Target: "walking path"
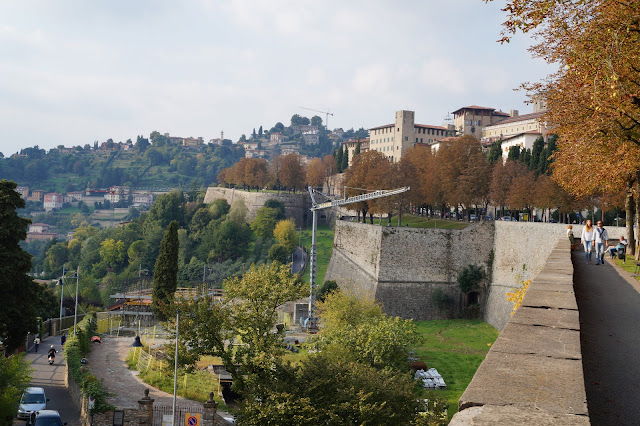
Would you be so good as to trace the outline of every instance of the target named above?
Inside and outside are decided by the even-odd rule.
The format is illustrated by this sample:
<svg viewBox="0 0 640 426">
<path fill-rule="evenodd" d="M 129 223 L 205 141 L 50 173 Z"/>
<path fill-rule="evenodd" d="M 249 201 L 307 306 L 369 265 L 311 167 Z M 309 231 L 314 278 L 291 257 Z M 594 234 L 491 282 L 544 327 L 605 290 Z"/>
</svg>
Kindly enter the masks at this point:
<svg viewBox="0 0 640 426">
<path fill-rule="evenodd" d="M 33 370 L 30 385 L 44 388 L 47 397 L 50 401 L 46 404 L 48 409 L 57 410 L 60 414 L 62 421 L 67 423 L 68 426 L 81 426 L 80 414 L 72 401 L 68 391 L 65 385 L 65 367 L 66 363 L 60 345 L 59 337 L 46 337 L 42 342 L 37 353 L 32 351 L 25 354 L 25 360 L 31 363 Z M 49 365 L 48 360 L 47 353 L 51 345 L 58 351 L 53 365 Z M 13 425 L 24 425 L 26 422 L 16 420 Z"/>
<path fill-rule="evenodd" d="M 112 337 L 106 336 L 102 338 L 102 344 L 94 343 L 88 356 L 88 366 L 92 374 L 102 380 L 106 389 L 113 394 L 107 401 L 119 408 L 137 408 L 137 401 L 143 397 L 145 389 L 149 389 L 149 397 L 154 399 L 154 406 L 173 406 L 173 395 L 157 389 L 143 382 L 138 378 L 137 373 L 129 369 L 126 363 L 126 359 L 134 339 L 130 337 Z M 177 397 L 177 405 L 182 407 L 203 406 L 199 402 Z M 217 411 L 222 417 L 216 417 L 216 421 L 224 424 L 221 418 L 232 418 L 226 412 Z"/>
<path fill-rule="evenodd" d="M 638 402 L 640 391 L 640 283 L 627 272 L 613 265 L 611 260 L 607 259 L 605 265 L 585 264 L 584 252 L 575 250 L 572 257 L 574 266 L 574 286 L 580 314 L 582 358 L 589 415 L 592 425 L 640 425 L 640 409 Z"/>
</svg>

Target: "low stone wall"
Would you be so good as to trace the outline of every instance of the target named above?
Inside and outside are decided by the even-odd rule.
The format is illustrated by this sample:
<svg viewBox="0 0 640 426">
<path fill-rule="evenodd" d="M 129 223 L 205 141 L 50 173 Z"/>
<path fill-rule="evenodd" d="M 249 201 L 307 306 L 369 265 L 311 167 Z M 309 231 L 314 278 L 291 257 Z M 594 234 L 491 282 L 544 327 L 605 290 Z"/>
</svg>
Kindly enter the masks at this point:
<svg viewBox="0 0 640 426">
<path fill-rule="evenodd" d="M 579 315 L 573 287 L 573 268 L 569 243 L 565 238 L 557 239 L 549 257 L 531 283 L 520 307 L 507 323 L 482 363 L 459 401 L 459 412 L 452 418 L 451 425 L 475 424 L 529 424 L 590 425 L 587 407 L 582 364 Z M 544 244 L 553 244 L 549 237 Z"/>
<path fill-rule="evenodd" d="M 210 203 L 217 199 L 225 199 L 230 205 L 236 199 L 241 198 L 248 209 L 248 221 L 252 221 L 255 217 L 257 210 L 262 207 L 267 200 L 274 199 L 284 203 L 286 216 L 294 219 L 297 226 L 305 226 L 311 222 L 311 214 L 310 209 L 311 205 L 309 195 L 305 192 L 301 192 L 294 194 L 290 193 L 254 192 L 218 187 L 208 187 L 203 203 Z M 324 223 L 322 216 L 319 223 Z"/>
</svg>

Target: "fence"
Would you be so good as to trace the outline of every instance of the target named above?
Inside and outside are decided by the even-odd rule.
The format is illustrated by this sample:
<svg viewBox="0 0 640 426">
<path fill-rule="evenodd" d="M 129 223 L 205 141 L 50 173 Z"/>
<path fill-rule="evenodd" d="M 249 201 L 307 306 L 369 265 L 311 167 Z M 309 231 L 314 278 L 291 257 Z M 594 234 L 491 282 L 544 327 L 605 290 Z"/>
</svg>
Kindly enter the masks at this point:
<svg viewBox="0 0 640 426">
<path fill-rule="evenodd" d="M 202 406 L 197 406 L 183 407 L 176 406 L 176 421 L 175 426 L 179 426 L 183 425 L 188 426 L 185 419 L 187 413 L 194 414 L 200 414 L 201 419 L 204 413 L 204 410 Z M 163 422 L 162 422 L 164 414 L 171 416 L 173 410 L 173 406 L 158 406 L 154 405 L 153 410 L 153 419 L 152 426 L 162 426 Z"/>
</svg>

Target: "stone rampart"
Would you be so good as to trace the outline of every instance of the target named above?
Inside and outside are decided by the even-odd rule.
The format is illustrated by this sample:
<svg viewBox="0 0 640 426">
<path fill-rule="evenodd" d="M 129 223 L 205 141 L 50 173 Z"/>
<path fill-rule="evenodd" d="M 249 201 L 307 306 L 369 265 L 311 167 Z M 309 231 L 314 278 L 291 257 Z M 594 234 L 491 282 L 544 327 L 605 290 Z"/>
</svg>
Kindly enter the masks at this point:
<svg viewBox="0 0 640 426">
<path fill-rule="evenodd" d="M 208 187 L 203 203 L 210 203 L 217 199 L 225 199 L 230 205 L 236 199 L 241 198 L 248 209 L 248 221 L 255 219 L 256 213 L 259 208 L 263 207 L 265 202 L 270 199 L 275 199 L 284 203 L 286 216 L 294 219 L 297 226 L 305 226 L 311 222 L 311 217 L 310 208 L 311 206 L 309 194 L 303 192 L 294 194 L 284 192 L 280 193 L 264 192 L 254 192 L 218 187 Z"/>
<path fill-rule="evenodd" d="M 334 250 L 325 276 L 326 280 L 336 280 L 342 286 L 355 291 L 364 296 L 374 298 L 382 304 L 386 313 L 416 320 L 443 318 L 447 315 L 435 308 L 432 299 L 432 294 L 438 288 L 451 295 L 457 306 L 461 296 L 456 281 L 458 274 L 466 265 L 473 264 L 487 269 L 493 244 L 493 224 L 474 224 L 462 230 L 451 230 L 389 227 L 342 221 L 337 221 L 335 227 Z"/>
<path fill-rule="evenodd" d="M 559 224 L 524 222 L 511 222 L 495 221 L 494 257 L 491 282 L 485 315 L 486 322 L 501 330 L 509 320 L 512 304 L 506 300 L 506 293 L 510 292 L 517 285 L 515 277 L 519 276 L 523 280 L 532 279 L 540 272 L 545 265 L 550 254 L 555 247 L 559 238 L 567 240 L 566 233 L 566 225 Z"/>
<path fill-rule="evenodd" d="M 590 425 L 587 407 L 582 364 L 579 315 L 573 287 L 573 268 L 569 243 L 563 235 L 554 245 L 552 237 L 546 239 L 546 246 L 553 245 L 550 255 L 532 281 L 520 307 L 506 324 L 459 401 L 459 412 L 452 418 L 451 425 L 476 424 L 529 424 Z M 509 227 L 497 228 L 496 233 L 508 232 Z"/>
</svg>

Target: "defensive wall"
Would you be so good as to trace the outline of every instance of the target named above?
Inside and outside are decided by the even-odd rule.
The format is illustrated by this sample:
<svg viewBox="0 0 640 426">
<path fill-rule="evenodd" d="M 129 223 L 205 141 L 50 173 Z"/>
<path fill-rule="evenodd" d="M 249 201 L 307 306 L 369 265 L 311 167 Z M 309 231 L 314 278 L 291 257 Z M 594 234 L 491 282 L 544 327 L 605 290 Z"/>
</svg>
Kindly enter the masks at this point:
<svg viewBox="0 0 640 426">
<path fill-rule="evenodd" d="M 248 210 L 247 220 L 251 221 L 255 218 L 257 210 L 262 207 L 267 200 L 272 199 L 282 202 L 285 206 L 285 212 L 286 216 L 294 219 L 297 226 L 305 226 L 311 222 L 311 215 L 310 210 L 311 204 L 309 194 L 302 192 L 295 194 L 284 192 L 279 193 L 267 192 L 254 192 L 218 187 L 208 187 L 203 203 L 210 203 L 217 199 L 224 199 L 230 204 L 237 199 L 242 199 Z"/>
<path fill-rule="evenodd" d="M 553 248 L 543 266 L 532 281 L 520 307 L 507 322 L 468 386 L 459 401 L 459 412 L 454 415 L 450 425 L 489 424 L 525 424 L 590 425 L 586 400 L 581 351 L 579 314 L 573 287 L 573 270 L 569 241 L 562 237 L 556 244 L 548 242 Z"/>
</svg>

